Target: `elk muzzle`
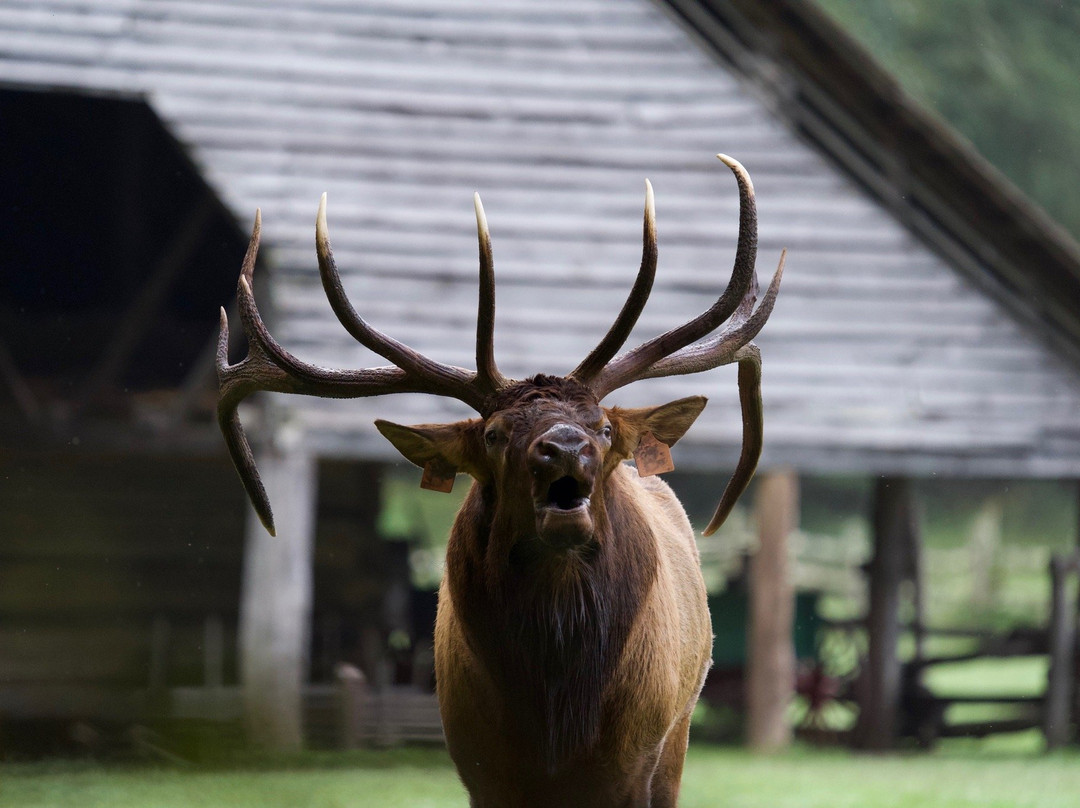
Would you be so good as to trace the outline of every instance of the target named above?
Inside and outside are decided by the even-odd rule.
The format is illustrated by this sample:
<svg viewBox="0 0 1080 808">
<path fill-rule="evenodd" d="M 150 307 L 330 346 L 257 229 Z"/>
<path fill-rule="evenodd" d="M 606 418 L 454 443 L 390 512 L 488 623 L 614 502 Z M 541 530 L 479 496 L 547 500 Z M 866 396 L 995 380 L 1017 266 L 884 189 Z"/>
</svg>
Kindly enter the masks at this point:
<svg viewBox="0 0 1080 808">
<path fill-rule="evenodd" d="M 591 498 L 600 462 L 600 451 L 594 440 L 581 428 L 573 424 L 559 423 L 549 428 L 535 439 L 528 448 L 527 462 L 533 481 L 532 485 L 538 535 L 546 543 L 556 548 L 564 549 L 585 543 L 593 537 L 593 523 L 590 510 Z"/>
</svg>

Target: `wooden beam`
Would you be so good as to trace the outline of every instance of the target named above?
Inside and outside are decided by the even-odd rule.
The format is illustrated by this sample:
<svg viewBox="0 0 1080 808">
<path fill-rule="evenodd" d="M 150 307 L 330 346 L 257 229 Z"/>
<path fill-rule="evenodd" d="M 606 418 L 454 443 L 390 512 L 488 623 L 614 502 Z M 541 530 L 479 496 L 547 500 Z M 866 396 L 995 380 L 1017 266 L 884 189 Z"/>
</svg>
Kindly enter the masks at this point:
<svg viewBox="0 0 1080 808">
<path fill-rule="evenodd" d="M 27 430 L 21 418 L 6 417 L 0 412 L 0 433 L 5 435 L 4 451 L 34 454 L 47 453 L 59 455 L 69 454 L 75 446 L 81 452 L 95 451 L 113 454 L 128 453 L 141 456 L 156 455 L 174 455 L 186 457 L 213 456 L 224 456 L 224 445 L 216 423 L 182 423 L 162 430 L 155 424 L 138 424 L 128 420 L 108 420 L 104 418 L 86 418 L 77 425 L 48 423 L 52 429 Z"/>
<path fill-rule="evenodd" d="M 203 636 L 203 686 L 209 689 L 220 689 L 224 686 L 225 656 L 226 643 L 224 622 L 220 615 L 212 614 L 205 617 Z"/>
<path fill-rule="evenodd" d="M 1080 732 L 1080 645 L 1075 644 L 1078 640 L 1074 639 L 1074 665 L 1073 698 L 1071 706 L 1073 724 Z M 1077 531 L 1074 547 L 1071 556 L 1071 570 L 1074 575 L 1080 576 L 1080 496 L 1077 501 Z M 1080 634 L 1080 591 L 1078 591 L 1075 606 L 1075 625 L 1078 634 Z M 1077 482 L 1076 493 L 1080 495 L 1080 482 Z"/>
<path fill-rule="evenodd" d="M 194 362 L 189 369 L 177 393 L 169 405 L 167 419 L 168 428 L 179 428 L 194 411 L 199 401 L 209 391 L 215 390 L 217 385 L 215 359 L 219 334 L 215 328 Z M 237 341 L 236 334 L 243 334 L 238 324 L 237 306 L 235 300 L 227 308 L 231 344 Z"/>
<path fill-rule="evenodd" d="M 874 539 L 874 556 L 869 569 L 870 605 L 867 623 L 868 637 L 867 666 L 860 695 L 860 713 L 854 741 L 859 748 L 875 750 L 891 749 L 895 745 L 898 729 L 898 713 L 901 696 L 901 665 L 898 655 L 901 585 L 909 573 L 912 549 L 918 542 L 917 513 L 913 483 L 910 479 L 883 477 L 878 480 L 875 493 L 873 521 Z"/>
<path fill-rule="evenodd" d="M 239 634 L 241 676 L 246 729 L 249 741 L 256 747 L 277 750 L 298 750 L 303 739 L 301 690 L 308 670 L 309 636 L 312 607 L 312 589 L 317 470 L 315 458 L 299 450 L 266 450 L 258 452 L 259 471 L 275 510 L 278 536 L 270 536 L 251 510 L 249 514 L 242 584 Z"/>
<path fill-rule="evenodd" d="M 0 340 L 0 378 L 11 393 L 12 397 L 26 421 L 32 424 L 39 424 L 43 418 L 43 411 L 39 402 L 20 372 L 6 345 Z"/>
<path fill-rule="evenodd" d="M 1076 610 L 1070 603 L 1067 586 L 1071 571 L 1072 559 L 1056 554 L 1050 561 L 1049 569 L 1051 580 L 1051 610 L 1049 632 L 1049 670 L 1042 725 L 1047 749 L 1051 750 L 1062 747 L 1072 739 L 1072 713 L 1075 684 Z"/>
<path fill-rule="evenodd" d="M 190 210 L 186 219 L 174 232 L 173 236 L 155 265 L 121 317 L 105 349 L 86 377 L 72 401 L 71 415 L 75 416 L 96 399 L 103 389 L 118 378 L 157 314 L 175 280 L 186 266 L 191 255 L 198 246 L 215 209 L 213 197 L 205 195 Z"/>
<path fill-rule="evenodd" d="M 756 503 L 759 537 L 758 546 L 750 560 L 749 581 L 748 663 L 746 681 L 747 705 L 747 742 L 755 751 L 772 752 L 788 747 L 792 738 L 792 728 L 788 718 L 788 710 L 794 696 L 795 670 L 793 627 L 795 598 L 790 567 L 788 537 L 798 526 L 799 499 L 797 474 L 792 469 L 758 474 Z"/>
</svg>

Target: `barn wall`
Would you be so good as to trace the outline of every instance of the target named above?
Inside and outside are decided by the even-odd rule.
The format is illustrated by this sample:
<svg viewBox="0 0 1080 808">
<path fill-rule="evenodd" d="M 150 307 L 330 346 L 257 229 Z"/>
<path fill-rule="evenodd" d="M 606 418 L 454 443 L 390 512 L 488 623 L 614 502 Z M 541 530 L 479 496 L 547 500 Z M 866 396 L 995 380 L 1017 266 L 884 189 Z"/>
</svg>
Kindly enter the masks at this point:
<svg viewBox="0 0 1080 808">
<path fill-rule="evenodd" d="M 621 306 L 639 263 L 644 176 L 656 186 L 660 260 L 656 286 L 629 346 L 702 312 L 716 298 L 731 259 L 738 216 L 734 181 L 711 155 L 721 150 L 744 161 L 757 186 L 763 280 L 787 246 L 788 268 L 776 310 L 761 335 L 767 435 L 763 467 L 792 465 L 806 472 L 1073 477 L 1080 473 L 1080 375 L 1014 312 L 1031 302 L 987 297 L 981 265 L 958 273 L 954 254 L 933 252 L 895 211 L 906 208 L 911 171 L 887 158 L 888 179 L 874 195 L 822 155 L 788 119 L 794 85 L 768 54 L 732 43 L 732 57 L 762 66 L 773 82 L 755 83 L 703 51 L 700 43 L 650 0 L 520 0 L 399 3 L 297 0 L 94 4 L 92 12 L 66 0 L 16 4 L 0 18 L 10 44 L 0 56 L 0 81 L 145 95 L 242 223 L 263 210 L 263 254 L 273 259 L 275 272 L 259 274 L 254 288 L 281 344 L 309 362 L 330 367 L 365 367 L 385 362 L 356 344 L 329 313 L 315 267 L 312 220 L 320 193 L 329 193 L 328 223 L 344 285 L 367 319 L 389 334 L 446 363 L 471 364 L 476 310 L 476 234 L 470 199 L 479 189 L 491 224 L 499 289 L 496 353 L 504 373 L 566 372 L 595 345 Z M 434 422 L 467 416 L 465 405 L 434 397 L 404 396 L 389 404 L 381 397 L 346 402 L 290 397 L 272 399 L 318 454 L 390 460 L 394 451 L 370 425 L 390 407 L 401 421 Z M 693 375 L 650 381 L 618 391 L 612 402 L 635 406 L 708 391 L 710 405 L 680 445 L 682 468 L 728 466 L 737 459 L 741 422 L 732 368 L 705 378 Z M 956 220 L 956 211 L 935 210 L 930 218 Z"/>
<path fill-rule="evenodd" d="M 128 457 L 71 453 L 63 454 L 0 454 L 0 675 L 0 692 L 9 694 L 0 705 L 5 715 L 32 707 L 35 692 L 88 686 L 121 689 L 148 686 L 153 665 L 164 674 L 159 684 L 201 684 L 204 677 L 204 636 L 207 618 L 218 617 L 224 626 L 225 682 L 235 681 L 235 630 L 240 581 L 244 508 L 243 493 L 226 459 Z"/>
</svg>

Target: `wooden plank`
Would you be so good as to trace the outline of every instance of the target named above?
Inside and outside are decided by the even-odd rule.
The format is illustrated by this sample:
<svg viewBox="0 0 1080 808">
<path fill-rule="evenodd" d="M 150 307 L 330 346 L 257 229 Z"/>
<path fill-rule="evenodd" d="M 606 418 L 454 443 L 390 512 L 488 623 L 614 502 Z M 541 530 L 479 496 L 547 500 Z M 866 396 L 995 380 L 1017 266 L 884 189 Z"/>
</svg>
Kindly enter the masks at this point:
<svg viewBox="0 0 1080 808">
<path fill-rule="evenodd" d="M 1017 696 L 1013 695 L 981 696 L 936 696 L 929 700 L 943 705 L 960 704 L 993 704 L 1035 706 L 1042 706 L 1045 701 L 1045 696 Z"/>
<path fill-rule="evenodd" d="M 663 275 L 679 285 L 708 288 L 695 277 L 727 267 L 735 197 L 707 156 L 715 148 L 745 156 L 760 192 L 762 263 L 783 244 L 794 247 L 782 301 L 765 335 L 769 446 L 801 456 L 819 435 L 829 451 L 877 453 L 930 453 L 924 461 L 984 473 L 975 457 L 1016 455 L 1016 469 L 1064 467 L 1077 448 L 1078 394 L 1074 370 L 1046 360 L 1047 353 L 918 243 L 880 207 L 803 145 L 727 70 L 708 59 L 653 7 L 638 3 L 619 9 L 600 3 L 549 5 L 451 0 L 404 8 L 392 2 L 291 4 L 165 2 L 138 8 L 105 0 L 89 15 L 77 2 L 13 0 L 0 11 L 0 28 L 17 33 L 0 66 L 5 79 L 146 91 L 237 210 L 262 204 L 279 263 L 280 299 L 314 286 L 310 204 L 325 186 L 331 193 L 338 261 L 377 279 L 405 275 L 464 282 L 475 274 L 467 201 L 456 216 L 451 205 L 479 186 L 491 202 L 501 284 L 518 287 L 526 300 L 541 288 L 581 288 L 581 314 L 605 311 L 604 284 L 625 288 L 636 262 L 640 175 L 648 172 L 658 187 Z M 499 305 L 507 366 L 564 371 L 603 327 L 599 313 L 570 334 L 571 312 L 554 298 L 549 323 L 568 333 L 543 341 L 543 311 Z M 469 361 L 468 346 L 452 332 L 467 331 L 474 307 L 466 292 L 437 287 L 448 295 L 437 329 L 416 321 L 408 294 L 385 294 L 372 315 L 441 352 Z M 329 326 L 313 323 L 303 309 L 281 311 L 283 338 L 330 361 L 353 357 Z M 733 440 L 725 414 L 731 398 L 723 391 L 687 440 L 708 447 Z M 647 322 L 657 327 L 689 299 L 680 293 L 658 295 Z M 357 405 L 354 420 L 335 415 L 337 427 L 361 432 L 371 409 Z M 318 428 L 317 405 L 302 419 Z"/>
<path fill-rule="evenodd" d="M 1014 718 L 1010 719 L 995 719 L 983 722 L 969 722 L 954 724 L 945 724 L 938 729 L 938 737 L 944 738 L 957 737 L 984 737 L 997 734 L 1024 731 L 1038 727 L 1038 720 L 1026 718 Z"/>
<path fill-rule="evenodd" d="M 144 458 L 89 452 L 50 455 L 37 452 L 0 454 L 0 473 L 9 484 L 0 487 L 0 555 L 6 562 L 44 560 L 123 567 L 142 561 L 173 565 L 173 572 L 186 567 L 193 570 L 208 562 L 239 566 L 241 543 L 235 537 L 241 525 L 243 496 L 234 485 L 235 474 L 225 458 Z M 41 542 L 41 535 L 49 535 L 49 542 Z"/>
<path fill-rule="evenodd" d="M 200 683 L 203 679 L 202 655 L 205 637 L 202 615 L 197 613 L 186 617 L 174 615 L 167 620 L 167 638 L 151 617 L 137 614 L 111 613 L 107 615 L 90 612 L 71 617 L 69 613 L 46 618 L 19 615 L 17 620 L 7 620 L 9 627 L 0 629 L 0 688 L 45 685 L 82 687 L 145 688 L 154 675 L 158 687 Z M 220 659 L 222 681 L 235 681 L 231 652 Z M 228 625 L 221 621 L 222 642 L 231 646 L 235 632 L 231 619 Z M 153 648 L 155 630 L 160 639 L 168 639 L 155 661 Z M 157 673 L 150 672 L 157 665 Z"/>
<path fill-rule="evenodd" d="M 1077 617 L 1075 604 L 1070 603 L 1068 588 L 1070 559 L 1056 554 L 1051 560 L 1049 570 L 1051 581 L 1051 601 L 1049 633 L 1049 653 L 1050 659 L 1047 688 L 1042 719 L 1042 726 L 1047 748 L 1051 750 L 1065 745 L 1072 738 L 1073 728 L 1071 718 L 1075 695 Z"/>
<path fill-rule="evenodd" d="M 120 317 L 103 350 L 72 398 L 71 403 L 73 418 L 92 403 L 101 392 L 116 381 L 152 326 L 166 297 L 179 274 L 188 266 L 192 254 L 199 246 L 206 227 L 216 209 L 211 199 L 204 197 L 189 213 L 187 218 L 177 227 L 156 264 L 151 268 L 142 284 Z"/>
<path fill-rule="evenodd" d="M 0 381 L 16 404 L 21 414 L 28 424 L 33 425 L 39 424 L 44 416 L 42 408 L 31 388 L 27 383 L 4 342 L 0 340 Z"/>
<path fill-rule="evenodd" d="M 794 587 L 791 575 L 788 539 L 799 523 L 798 476 L 793 470 L 774 470 L 758 475 L 755 502 L 759 539 L 749 567 L 749 622 L 747 638 L 747 664 L 746 687 L 747 709 L 747 742 L 752 749 L 761 752 L 775 752 L 791 744 L 793 732 L 787 713 L 794 696 L 795 669 L 794 646 Z"/>
<path fill-rule="evenodd" d="M 0 686 L 0 714 L 9 719 L 45 719 L 49 718 L 116 721 L 129 722 L 136 720 L 145 714 L 143 703 L 135 691 L 124 688 L 111 688 L 91 685 L 79 686 L 68 684 L 27 684 L 9 687 Z"/>
<path fill-rule="evenodd" d="M 293 448 L 292 452 L 262 451 L 257 459 L 263 483 L 277 511 L 279 536 L 270 536 L 253 514 L 249 519 L 240 615 L 240 652 L 246 732 L 249 740 L 258 747 L 280 750 L 296 750 L 302 745 L 302 715 L 301 688 L 306 677 L 312 596 L 312 557 L 317 489 L 316 463 L 313 457 Z"/>
<path fill-rule="evenodd" d="M 409 116 L 406 110 L 393 108 L 364 110 L 361 118 L 356 107 L 324 103 L 302 106 L 306 129 L 299 133 L 291 127 L 294 137 L 318 139 L 325 134 L 335 138 L 352 132 L 354 138 L 345 147 L 349 153 L 365 147 L 369 137 L 378 142 L 392 136 L 395 131 L 410 139 L 441 134 L 453 149 L 458 142 L 491 142 L 494 147 L 500 139 L 518 138 L 539 143 L 562 142 L 570 148 L 611 146 L 651 153 L 663 152 L 651 128 L 643 132 L 623 118 L 607 126 L 571 126 L 548 120 L 522 120 L 511 117 L 481 118 L 466 116 L 449 116 L 438 119 Z M 239 135 L 241 121 L 248 121 L 250 132 L 274 131 L 284 135 L 295 122 L 297 104 L 273 106 L 249 98 L 207 99 L 194 88 L 186 92 L 182 89 L 161 100 L 161 111 L 168 117 L 184 121 L 186 126 L 199 126 Z M 765 151 L 769 145 L 785 146 L 789 138 L 762 115 L 732 94 L 710 93 L 710 109 L 739 123 L 738 128 L 722 134 L 724 142 L 740 143 L 756 151 Z M 688 122 L 664 134 L 664 141 L 676 149 L 701 148 L 711 150 L 719 138 L 716 128 Z M 821 191 L 843 187 L 836 179 L 803 172 L 791 178 L 803 187 Z M 864 209 L 865 201 L 851 199 Z M 634 70 L 623 61 L 619 68 Z"/>
<path fill-rule="evenodd" d="M 880 750 L 893 748 L 897 739 L 902 682 L 898 646 L 900 627 L 901 585 L 906 576 L 906 562 L 910 547 L 918 541 L 913 484 L 911 480 L 896 478 L 880 478 L 876 484 L 873 520 L 874 532 L 874 556 L 869 568 L 870 586 L 870 601 L 867 629 L 869 641 L 865 679 L 860 697 L 860 712 L 854 739 L 860 748 Z"/>
<path fill-rule="evenodd" d="M 7 621 L 18 619 L 41 619 L 70 614 L 94 615 L 100 618 L 111 616 L 123 618 L 160 611 L 182 615 L 198 614 L 210 610 L 226 613 L 235 611 L 239 567 L 208 566 L 180 571 L 166 562 L 147 572 L 134 566 L 105 563 L 85 563 L 30 560 L 6 563 L 0 581 L 0 615 Z"/>
<path fill-rule="evenodd" d="M 70 628 L 53 624 L 37 625 L 33 622 L 19 621 L 18 627 L 0 628 L 0 689 L 17 685 L 71 683 L 116 683 L 141 684 L 144 678 L 149 635 L 149 624 L 129 621 L 119 625 L 95 625 Z"/>
</svg>

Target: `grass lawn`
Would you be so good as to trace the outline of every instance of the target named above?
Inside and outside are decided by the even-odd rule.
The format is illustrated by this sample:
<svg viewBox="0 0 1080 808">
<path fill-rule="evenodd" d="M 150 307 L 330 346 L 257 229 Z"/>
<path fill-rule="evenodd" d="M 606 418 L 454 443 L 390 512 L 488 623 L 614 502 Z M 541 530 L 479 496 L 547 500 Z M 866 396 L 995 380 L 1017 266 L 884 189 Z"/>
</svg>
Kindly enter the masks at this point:
<svg viewBox="0 0 1080 808">
<path fill-rule="evenodd" d="M 777 757 L 756 757 L 736 749 L 699 746 L 691 749 L 684 780 L 681 808 L 1075 808 L 1080 802 L 1080 757 L 1074 753 L 1048 756 L 1015 752 L 997 752 L 975 745 L 954 747 L 931 755 L 889 756 L 854 756 L 846 752 L 799 749 Z M 233 767 L 147 767 L 70 761 L 0 765 L 0 806 L 26 808 L 190 808 L 345 808 L 349 806 L 466 807 L 465 795 L 444 752 L 434 749 L 403 749 L 384 752 L 313 754 L 277 762 L 266 760 Z"/>
</svg>

